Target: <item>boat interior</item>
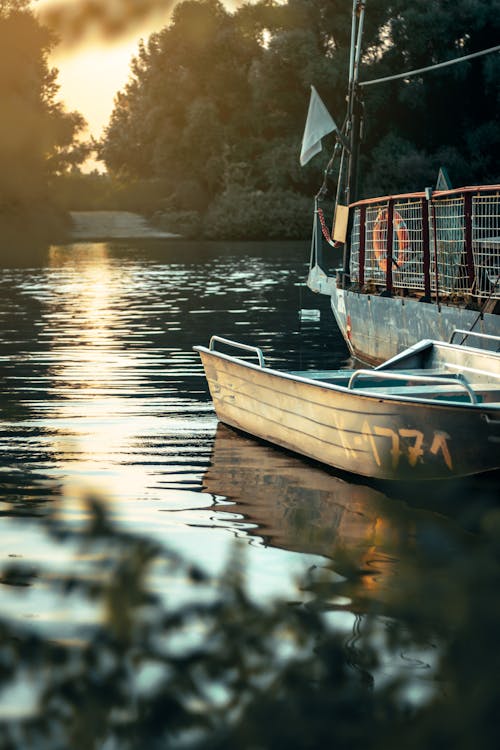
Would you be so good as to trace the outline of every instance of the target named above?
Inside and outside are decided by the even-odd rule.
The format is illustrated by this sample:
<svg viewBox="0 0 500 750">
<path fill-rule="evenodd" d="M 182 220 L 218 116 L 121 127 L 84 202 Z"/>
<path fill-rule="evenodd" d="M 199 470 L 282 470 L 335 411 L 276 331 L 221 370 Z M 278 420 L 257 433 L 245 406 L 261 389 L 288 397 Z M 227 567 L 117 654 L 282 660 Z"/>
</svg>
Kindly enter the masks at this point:
<svg viewBox="0 0 500 750">
<path fill-rule="evenodd" d="M 295 371 L 290 374 L 350 389 L 385 396 L 439 400 L 473 404 L 500 404 L 500 355 L 494 352 L 457 344 L 432 341 L 422 341 L 379 366 L 371 369 L 301 372 Z M 457 333 L 467 336 L 466 332 L 455 331 L 452 340 Z"/>
<path fill-rule="evenodd" d="M 475 406 L 485 404 L 500 408 L 500 337 L 462 330 L 454 330 L 449 342 L 423 340 L 373 369 L 283 371 L 283 374 L 324 385 L 342 387 L 358 394 L 362 393 L 384 397 L 439 401 L 464 404 Z M 214 352 L 215 344 L 244 351 L 246 355 L 232 356 L 218 352 L 223 356 L 236 361 L 245 362 L 247 357 L 258 358 L 258 367 L 266 369 L 263 351 L 257 347 L 212 335 L 208 351 Z M 469 339 L 477 339 L 480 344 L 488 344 L 489 349 L 481 349 L 469 345 Z M 194 348 L 203 351 L 203 346 Z M 454 343 L 455 338 L 459 338 L 458 343 Z"/>
</svg>

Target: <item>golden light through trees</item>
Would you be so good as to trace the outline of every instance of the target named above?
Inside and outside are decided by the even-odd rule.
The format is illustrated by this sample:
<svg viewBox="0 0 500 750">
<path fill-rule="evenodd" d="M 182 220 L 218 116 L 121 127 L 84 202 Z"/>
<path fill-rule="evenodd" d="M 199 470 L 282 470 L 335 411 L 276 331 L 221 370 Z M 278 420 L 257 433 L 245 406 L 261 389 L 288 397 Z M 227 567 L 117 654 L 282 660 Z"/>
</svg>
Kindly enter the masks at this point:
<svg viewBox="0 0 500 750">
<path fill-rule="evenodd" d="M 84 38 L 95 36 L 109 40 L 116 39 L 144 29 L 144 27 L 159 23 L 164 24 L 168 21 L 169 13 L 179 0 L 40 0 L 38 7 L 41 20 L 57 33 L 63 45 L 70 46 L 79 42 Z M 225 0 L 224 5 L 229 9 L 233 9 L 242 4 L 241 0 Z"/>
<path fill-rule="evenodd" d="M 51 58 L 58 69 L 62 96 L 69 108 L 81 111 L 88 122 L 90 131 L 98 137 L 108 121 L 112 111 L 114 95 L 126 84 L 132 57 L 136 54 L 139 37 L 147 38 L 153 31 L 159 30 L 168 23 L 171 11 L 179 0 L 37 0 L 34 5 L 35 11 L 43 23 L 53 29 L 60 41 Z M 224 5 L 231 9 L 241 5 L 241 0 L 225 0 Z"/>
<path fill-rule="evenodd" d="M 39 14 L 42 21 L 57 33 L 63 45 L 71 45 L 81 41 L 83 37 L 96 36 L 106 39 L 113 39 L 135 30 L 146 21 L 151 21 L 155 16 L 166 22 L 168 13 L 177 0 L 106 0 L 68 0 L 48 0 L 39 6 L 40 10 Z"/>
</svg>

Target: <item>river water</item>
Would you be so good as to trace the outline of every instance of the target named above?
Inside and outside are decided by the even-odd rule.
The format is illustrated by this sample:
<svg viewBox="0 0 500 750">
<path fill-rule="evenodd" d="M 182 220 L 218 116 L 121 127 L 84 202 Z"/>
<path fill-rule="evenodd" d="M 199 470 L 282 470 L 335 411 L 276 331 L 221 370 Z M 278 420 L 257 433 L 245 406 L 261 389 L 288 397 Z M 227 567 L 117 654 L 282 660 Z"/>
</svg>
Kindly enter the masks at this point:
<svg viewBox="0 0 500 750">
<path fill-rule="evenodd" d="M 334 603 L 347 629 L 375 602 L 386 606 L 405 590 L 405 571 L 428 576 L 432 549 L 461 549 L 477 532 L 471 506 L 494 502 L 495 482 L 482 479 L 430 489 L 381 487 L 355 477 L 342 476 L 217 425 L 194 344 L 206 344 L 214 333 L 261 347 L 269 364 L 301 369 L 343 366 L 349 356 L 325 301 L 304 288 L 309 253 L 303 243 L 201 243 L 150 241 L 67 244 L 5 263 L 0 275 L 1 375 L 0 565 L 14 558 L 58 568 L 61 552 L 45 535 L 36 519 L 40 510 L 62 493 L 67 513 L 75 519 L 83 512 L 80 498 L 90 493 L 105 499 L 115 520 L 127 529 L 168 544 L 216 574 L 224 568 L 236 539 L 244 546 L 250 590 L 257 597 L 296 596 L 295 577 L 330 560 L 339 561 L 339 575 L 347 576 L 344 594 Z M 41 585 L 20 596 L 15 587 L 0 586 L 1 612 L 20 621 L 28 621 L 52 637 L 72 637 L 91 617 L 87 609 L 53 599 Z M 339 560 L 346 552 L 364 574 L 349 579 Z M 320 311 L 300 316 L 300 309 Z"/>
</svg>

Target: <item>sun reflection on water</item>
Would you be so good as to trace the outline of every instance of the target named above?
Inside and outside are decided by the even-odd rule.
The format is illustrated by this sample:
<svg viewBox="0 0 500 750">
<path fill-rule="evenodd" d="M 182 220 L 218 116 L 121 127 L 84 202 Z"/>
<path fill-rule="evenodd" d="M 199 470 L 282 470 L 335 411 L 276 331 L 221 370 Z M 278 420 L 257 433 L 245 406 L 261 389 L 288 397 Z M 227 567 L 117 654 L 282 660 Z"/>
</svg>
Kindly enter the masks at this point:
<svg viewBox="0 0 500 750">
<path fill-rule="evenodd" d="M 162 368 L 168 368 L 168 358 L 162 350 L 152 350 L 149 339 L 151 332 L 139 317 L 148 306 L 147 298 L 136 299 L 134 289 L 141 286 L 141 270 L 135 263 L 117 264 L 106 242 L 50 248 L 49 264 L 59 282 L 45 308 L 43 334 L 51 353 L 49 372 L 53 396 L 45 422 L 50 431 L 53 452 L 65 459 L 59 471 L 72 479 L 66 485 L 71 493 L 90 490 L 121 499 L 151 497 L 159 475 L 163 475 L 162 460 L 167 454 L 172 482 L 172 458 L 177 446 L 169 444 L 168 435 L 188 435 L 200 428 L 190 416 L 190 404 L 185 404 L 185 417 L 178 419 L 180 397 L 172 395 L 167 383 L 151 382 L 151 370 L 156 371 L 161 381 Z M 164 441 L 148 459 L 148 442 L 163 437 Z M 191 405 L 194 415 L 199 416 L 200 407 Z M 182 458 L 176 462 L 182 467 Z"/>
</svg>

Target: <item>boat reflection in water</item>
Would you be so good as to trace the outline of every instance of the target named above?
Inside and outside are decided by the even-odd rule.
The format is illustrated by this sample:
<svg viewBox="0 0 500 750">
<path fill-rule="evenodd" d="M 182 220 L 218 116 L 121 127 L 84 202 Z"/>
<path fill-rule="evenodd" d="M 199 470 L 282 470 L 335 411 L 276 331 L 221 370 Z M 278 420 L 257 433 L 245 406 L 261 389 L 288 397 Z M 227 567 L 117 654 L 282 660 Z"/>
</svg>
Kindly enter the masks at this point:
<svg viewBox="0 0 500 750">
<path fill-rule="evenodd" d="M 378 489 L 355 481 L 352 477 L 345 478 L 287 453 L 243 436 L 220 423 L 217 429 L 211 462 L 204 478 L 204 490 L 234 503 L 231 509 L 255 527 L 246 532 L 262 539 L 266 545 L 303 553 L 320 555 L 333 561 L 333 570 L 346 578 L 336 587 L 333 607 L 358 614 L 366 613 L 373 604 L 381 604 L 383 613 L 389 614 L 402 605 L 412 576 L 446 576 L 453 560 L 474 542 L 474 535 L 446 515 L 418 507 L 400 497 L 389 497 Z"/>
</svg>

